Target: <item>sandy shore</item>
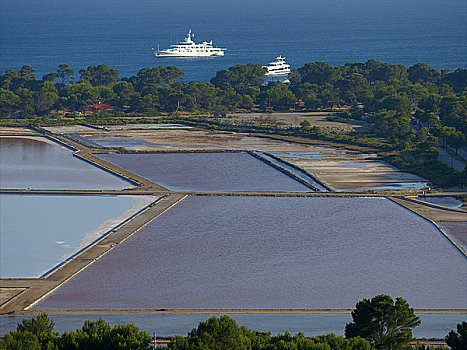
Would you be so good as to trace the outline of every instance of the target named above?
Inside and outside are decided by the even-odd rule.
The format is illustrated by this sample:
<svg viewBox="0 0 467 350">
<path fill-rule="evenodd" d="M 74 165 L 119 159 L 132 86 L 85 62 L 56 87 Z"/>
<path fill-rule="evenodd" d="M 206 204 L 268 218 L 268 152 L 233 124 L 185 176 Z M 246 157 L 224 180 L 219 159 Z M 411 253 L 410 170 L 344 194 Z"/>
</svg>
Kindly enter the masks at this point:
<svg viewBox="0 0 467 350">
<path fill-rule="evenodd" d="M 40 136 L 36 134 L 36 135 L 31 134 L 30 136 L 28 135 L 0 135 L 0 138 L 20 138 L 33 140 L 46 143 L 52 145 L 58 146 L 64 148 L 66 148 L 54 142 L 48 138 L 46 137 Z"/>
<path fill-rule="evenodd" d="M 105 221 L 99 225 L 99 227 L 94 230 L 86 232 L 79 246 L 75 251 L 76 252 L 82 249 L 87 246 L 107 232 L 115 227 L 150 204 L 155 201 L 161 197 L 151 196 L 146 196 L 124 195 L 123 197 L 129 198 L 134 201 L 133 205 L 128 209 L 123 212 L 119 215 L 115 217 Z"/>
<path fill-rule="evenodd" d="M 22 134 L 33 134 L 31 135 L 37 134 L 35 131 L 29 128 L 23 127 L 0 127 L 0 135 L 6 135 L 11 134 L 15 135 Z"/>
</svg>

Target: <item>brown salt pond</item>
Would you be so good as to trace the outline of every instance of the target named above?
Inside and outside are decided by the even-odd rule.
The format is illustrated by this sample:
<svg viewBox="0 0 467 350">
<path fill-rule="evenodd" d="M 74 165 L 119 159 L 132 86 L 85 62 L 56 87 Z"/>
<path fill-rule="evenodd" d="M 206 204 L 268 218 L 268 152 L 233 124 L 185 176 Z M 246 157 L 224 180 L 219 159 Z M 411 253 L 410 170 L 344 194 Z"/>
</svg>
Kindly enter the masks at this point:
<svg viewBox="0 0 467 350">
<path fill-rule="evenodd" d="M 172 190 L 179 191 L 265 191 L 288 192 L 302 192 L 311 191 L 311 189 L 247 153 L 180 153 L 138 154 L 103 154 L 97 155 L 102 159 Z"/>
<path fill-rule="evenodd" d="M 389 200 L 383 198 L 213 197 L 189 197 L 139 231 L 64 285 L 37 305 L 35 309 L 234 309 L 282 309 L 307 308 L 330 309 L 353 308 L 357 300 L 383 293 L 406 298 L 410 305 L 415 308 L 444 309 L 466 308 L 467 302 L 467 260 L 431 223 Z"/>
<path fill-rule="evenodd" d="M 422 189 L 427 187 L 427 181 L 416 175 L 400 171 L 396 168 L 380 160 L 374 159 L 377 154 L 369 154 L 332 147 L 325 146 L 301 144 L 265 138 L 252 137 L 245 134 L 228 132 L 215 132 L 203 130 L 177 129 L 166 128 L 152 129 L 133 129 L 129 126 L 124 128 L 104 131 L 98 130 L 82 134 L 92 141 L 96 139 L 105 144 L 105 137 L 114 137 L 107 144 L 124 147 L 129 142 L 124 140 L 119 143 L 115 143 L 115 137 L 134 139 L 144 141 L 144 144 L 138 144 L 133 140 L 130 148 L 142 151 L 167 150 L 183 150 L 192 149 L 196 150 L 208 148 L 219 149 L 254 150 L 271 153 L 313 174 L 338 191 L 396 190 L 403 190 Z"/>
</svg>

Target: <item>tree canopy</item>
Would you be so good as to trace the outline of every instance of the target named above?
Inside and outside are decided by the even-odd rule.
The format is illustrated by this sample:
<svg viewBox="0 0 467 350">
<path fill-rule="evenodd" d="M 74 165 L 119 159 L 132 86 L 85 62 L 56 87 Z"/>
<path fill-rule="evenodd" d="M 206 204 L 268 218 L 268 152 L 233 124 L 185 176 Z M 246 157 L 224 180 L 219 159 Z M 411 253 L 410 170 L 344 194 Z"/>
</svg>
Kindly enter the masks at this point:
<svg viewBox="0 0 467 350">
<path fill-rule="evenodd" d="M 457 325 L 457 333 L 455 330 L 451 330 L 445 339 L 447 345 L 453 350 L 463 350 L 467 349 L 467 322 L 463 322 Z"/>
<path fill-rule="evenodd" d="M 298 350 L 370 350 L 371 346 L 369 342 L 361 337 L 356 337 L 349 340 L 331 333 L 330 334 L 308 338 L 304 337 L 303 333 L 299 333 L 292 335 L 288 332 L 274 336 L 269 332 L 252 331 L 243 326 L 239 327 L 233 319 L 225 315 L 219 318 L 214 316 L 207 320 L 199 323 L 198 327 L 189 332 L 187 337 L 177 336 L 169 343 L 168 348 L 176 350 L 222 350 L 226 349 L 265 350 L 281 350 L 285 349 Z"/>
<path fill-rule="evenodd" d="M 29 319 L 25 319 L 18 325 L 16 330 L 5 335 L 2 341 L 0 341 L 0 349 L 45 349 L 50 350 L 57 349 L 56 343 L 59 333 L 54 331 L 54 322 L 50 320 L 46 314 L 39 314 L 38 316 Z"/>
<path fill-rule="evenodd" d="M 388 295 L 381 294 L 370 299 L 363 299 L 356 304 L 356 308 L 352 312 L 352 316 L 353 322 L 347 324 L 345 328 L 345 338 L 352 338 L 358 336 L 370 340 L 376 349 L 382 349 L 393 350 L 403 348 L 406 344 L 412 340 L 412 329 L 421 323 L 420 319 L 414 313 L 414 309 L 409 307 L 409 305 L 405 299 L 398 297 L 395 301 Z"/>
<path fill-rule="evenodd" d="M 18 349 L 31 350 L 39 349 L 46 350 L 147 350 L 152 337 L 145 331 L 140 331 L 138 327 L 133 324 L 117 325 L 111 328 L 109 324 L 101 318 L 96 321 L 86 321 L 81 329 L 74 331 L 66 332 L 59 336 L 59 333 L 54 331 L 54 322 L 50 320 L 46 314 L 41 314 L 36 317 L 23 320 L 17 327 L 16 331 L 5 334 L 4 338 L 0 341 L 0 350 L 14 350 Z"/>
<path fill-rule="evenodd" d="M 413 327 L 420 322 L 403 298 L 397 298 L 394 304 L 388 295 L 379 295 L 370 300 L 365 299 L 357 303 L 357 307 L 352 314 L 355 323 L 365 322 L 366 326 L 356 327 L 347 325 L 345 331 L 347 337 L 337 336 L 333 333 L 306 338 L 302 332 L 293 335 L 288 332 L 271 336 L 270 332 L 250 330 L 244 326 L 239 326 L 230 316 L 213 317 L 201 322 L 184 337 L 179 335 L 171 338 L 167 349 L 182 350 L 222 350 L 226 349 L 265 350 L 343 350 L 405 349 L 407 334 L 402 330 Z M 148 332 L 142 331 L 134 324 L 122 324 L 111 327 L 102 317 L 95 321 L 86 320 L 80 329 L 60 334 L 54 331 L 54 322 L 44 313 L 37 316 L 27 319 L 18 324 L 16 330 L 5 334 L 0 341 L 0 350 L 32 349 L 65 350 L 139 350 L 152 348 L 152 339 Z M 447 344 L 454 350 L 466 349 L 467 331 L 467 321 L 457 325 L 457 332 L 453 329 L 445 338 Z M 366 336 L 352 335 L 348 332 L 358 330 Z M 398 340 L 404 339 L 403 342 L 388 341 L 389 335 Z M 415 349 L 425 350 L 425 346 L 421 345 Z M 383 339 L 383 343 L 377 343 L 376 339 Z M 392 332 L 387 332 L 392 325 Z M 379 333 L 384 335 L 374 336 Z M 400 335 L 401 330 L 404 335 Z"/>
</svg>

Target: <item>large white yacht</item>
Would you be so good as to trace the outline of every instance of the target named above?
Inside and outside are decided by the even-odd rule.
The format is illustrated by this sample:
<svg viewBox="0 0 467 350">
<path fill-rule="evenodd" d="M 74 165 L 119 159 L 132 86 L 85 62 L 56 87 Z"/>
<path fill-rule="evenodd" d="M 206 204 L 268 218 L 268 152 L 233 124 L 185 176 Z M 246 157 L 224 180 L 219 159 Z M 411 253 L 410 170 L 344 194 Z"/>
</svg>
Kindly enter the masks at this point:
<svg viewBox="0 0 467 350">
<path fill-rule="evenodd" d="M 171 48 L 163 50 L 154 51 L 155 57 L 201 57 L 220 56 L 224 56 L 224 51 L 227 49 L 212 47 L 212 41 L 208 42 L 205 41 L 197 45 L 192 39 L 194 35 L 190 29 L 185 40 L 175 45 L 171 45 Z"/>
<path fill-rule="evenodd" d="M 291 70 L 290 69 L 290 65 L 285 62 L 286 57 L 278 56 L 277 58 L 276 56 L 276 61 L 270 62 L 267 66 L 263 66 L 263 68 L 265 68 L 269 71 L 264 75 L 269 76 L 284 76 L 290 74 Z"/>
</svg>

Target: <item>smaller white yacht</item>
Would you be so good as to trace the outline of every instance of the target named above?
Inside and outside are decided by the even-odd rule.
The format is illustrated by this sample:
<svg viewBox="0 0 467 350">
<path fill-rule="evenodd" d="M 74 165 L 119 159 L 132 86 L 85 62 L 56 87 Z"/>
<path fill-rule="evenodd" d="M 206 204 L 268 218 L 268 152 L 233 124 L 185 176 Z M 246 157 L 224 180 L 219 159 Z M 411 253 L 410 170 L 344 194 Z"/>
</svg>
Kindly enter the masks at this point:
<svg viewBox="0 0 467 350">
<path fill-rule="evenodd" d="M 277 58 L 276 56 L 276 61 L 270 62 L 267 66 L 263 66 L 263 68 L 265 68 L 269 71 L 264 75 L 269 76 L 284 76 L 290 74 L 291 70 L 290 69 L 290 65 L 285 62 L 286 57 L 278 56 Z"/>
<path fill-rule="evenodd" d="M 155 57 L 201 57 L 220 56 L 224 56 L 224 51 L 227 49 L 213 47 L 212 41 L 208 42 L 205 41 L 197 45 L 192 39 L 194 35 L 190 29 L 185 40 L 175 45 L 171 45 L 171 48 L 163 50 L 154 51 Z"/>
</svg>

